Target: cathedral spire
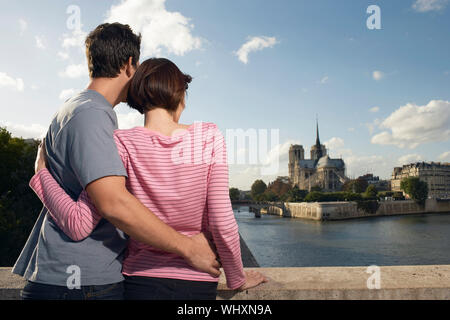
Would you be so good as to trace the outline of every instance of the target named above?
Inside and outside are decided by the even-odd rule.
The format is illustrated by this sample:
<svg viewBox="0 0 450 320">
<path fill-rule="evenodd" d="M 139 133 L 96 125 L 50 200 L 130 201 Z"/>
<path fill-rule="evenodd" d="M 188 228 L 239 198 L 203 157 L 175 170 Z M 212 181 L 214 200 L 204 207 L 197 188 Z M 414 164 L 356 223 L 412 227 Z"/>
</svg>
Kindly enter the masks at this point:
<svg viewBox="0 0 450 320">
<path fill-rule="evenodd" d="M 316 144 L 320 149 L 320 144 L 321 146 L 320 141 L 319 134 L 318 119 L 317 114 L 316 117 Z"/>
</svg>

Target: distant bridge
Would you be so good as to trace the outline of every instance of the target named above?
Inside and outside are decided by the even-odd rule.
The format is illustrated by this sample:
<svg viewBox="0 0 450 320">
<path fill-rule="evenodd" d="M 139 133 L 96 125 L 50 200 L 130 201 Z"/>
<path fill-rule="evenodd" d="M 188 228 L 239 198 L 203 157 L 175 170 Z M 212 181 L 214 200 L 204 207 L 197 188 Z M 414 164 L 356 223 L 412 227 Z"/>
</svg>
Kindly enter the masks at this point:
<svg viewBox="0 0 450 320">
<path fill-rule="evenodd" d="M 238 200 L 236 201 L 232 201 L 232 204 L 233 208 L 245 207 L 249 207 L 250 211 L 251 212 L 255 213 L 255 218 L 260 218 L 261 216 L 261 209 L 263 209 L 271 207 L 277 207 L 283 210 L 283 214 L 285 210 L 284 202 L 260 202 L 248 200 Z"/>
</svg>

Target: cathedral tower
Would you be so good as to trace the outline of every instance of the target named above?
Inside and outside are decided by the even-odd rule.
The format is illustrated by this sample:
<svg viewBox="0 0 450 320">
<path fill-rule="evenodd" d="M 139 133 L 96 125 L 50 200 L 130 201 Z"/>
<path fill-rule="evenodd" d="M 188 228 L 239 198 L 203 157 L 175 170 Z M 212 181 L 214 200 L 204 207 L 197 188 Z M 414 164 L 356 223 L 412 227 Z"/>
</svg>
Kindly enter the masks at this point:
<svg viewBox="0 0 450 320">
<path fill-rule="evenodd" d="M 304 154 L 305 153 L 304 149 L 302 145 L 291 145 L 290 149 L 289 150 L 289 177 L 293 183 L 296 179 L 295 180 L 296 172 L 296 167 L 298 167 L 300 160 L 304 160 L 305 159 Z"/>
</svg>

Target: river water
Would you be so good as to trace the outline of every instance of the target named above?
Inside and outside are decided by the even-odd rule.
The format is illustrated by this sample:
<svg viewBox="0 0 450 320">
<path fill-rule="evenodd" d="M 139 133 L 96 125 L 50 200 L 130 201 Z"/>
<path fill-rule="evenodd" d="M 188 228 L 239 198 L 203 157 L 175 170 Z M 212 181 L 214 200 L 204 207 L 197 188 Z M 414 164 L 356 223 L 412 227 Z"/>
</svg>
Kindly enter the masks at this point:
<svg viewBox="0 0 450 320">
<path fill-rule="evenodd" d="M 249 212 L 247 207 L 241 207 L 239 213 L 236 209 L 235 214 L 241 235 L 261 267 L 302 267 L 325 266 L 413 265 L 450 264 L 450 214 L 436 214 L 401 216 L 382 217 L 336 221 L 319 222 L 299 219 L 293 219 L 267 215 L 262 215 L 262 219 L 256 219 L 253 214 Z"/>
</svg>

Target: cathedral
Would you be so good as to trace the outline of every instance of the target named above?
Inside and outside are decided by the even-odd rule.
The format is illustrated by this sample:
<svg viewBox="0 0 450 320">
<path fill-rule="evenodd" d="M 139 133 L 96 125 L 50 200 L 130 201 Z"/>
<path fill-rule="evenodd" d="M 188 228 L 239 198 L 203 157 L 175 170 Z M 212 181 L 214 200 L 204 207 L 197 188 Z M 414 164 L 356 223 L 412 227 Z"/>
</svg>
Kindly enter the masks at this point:
<svg viewBox="0 0 450 320">
<path fill-rule="evenodd" d="M 302 145 L 291 145 L 289 152 L 289 177 L 292 184 L 298 186 L 299 189 L 311 191 L 311 187 L 319 187 L 326 192 L 331 192 L 340 191 L 342 186 L 348 179 L 345 175 L 345 162 L 341 159 L 332 159 L 328 156 L 326 147 L 320 143 L 318 123 L 317 124 L 316 143 L 311 147 L 310 154 L 310 159 L 305 159 L 305 152 Z"/>
</svg>

